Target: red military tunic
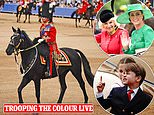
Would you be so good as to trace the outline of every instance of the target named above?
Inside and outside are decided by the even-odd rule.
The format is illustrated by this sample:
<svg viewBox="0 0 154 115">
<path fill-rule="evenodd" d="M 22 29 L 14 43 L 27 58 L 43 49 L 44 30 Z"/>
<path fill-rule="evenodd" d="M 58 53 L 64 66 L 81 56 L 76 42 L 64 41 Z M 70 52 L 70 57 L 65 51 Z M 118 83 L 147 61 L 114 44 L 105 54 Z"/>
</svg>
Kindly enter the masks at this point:
<svg viewBox="0 0 154 115">
<path fill-rule="evenodd" d="M 20 5 L 24 5 L 25 3 L 25 1 L 24 0 L 20 0 L 19 3 Z"/>
<path fill-rule="evenodd" d="M 42 24 L 40 28 L 40 36 L 43 37 L 45 36 L 47 38 L 46 41 L 48 43 L 50 52 L 50 57 L 49 55 L 50 61 L 50 73 L 52 76 L 52 54 L 55 50 L 57 54 L 61 54 L 60 53 L 57 46 L 56 39 L 56 28 L 51 24 L 46 25 Z"/>
<path fill-rule="evenodd" d="M 88 4 L 88 1 L 83 0 L 82 3 L 82 7 L 78 9 L 78 14 L 82 14 L 85 13 L 89 5 L 90 6 L 89 2 Z"/>
<path fill-rule="evenodd" d="M 42 0 L 42 4 L 44 4 L 46 1 L 47 0 Z"/>
<path fill-rule="evenodd" d="M 104 4 L 101 0 L 97 2 L 97 5 L 94 11 L 96 14 Z"/>
<path fill-rule="evenodd" d="M 123 31 L 125 31 L 127 34 L 127 39 L 129 39 L 129 36 L 128 31 L 120 28 L 118 28 L 115 33 L 111 35 L 110 34 L 109 35 L 107 31 L 103 31 L 99 34 L 95 35 L 95 40 L 96 38 L 97 44 L 98 42 L 102 50 L 108 54 L 123 54 L 122 48 L 123 48 L 121 40 L 121 36 Z"/>
</svg>

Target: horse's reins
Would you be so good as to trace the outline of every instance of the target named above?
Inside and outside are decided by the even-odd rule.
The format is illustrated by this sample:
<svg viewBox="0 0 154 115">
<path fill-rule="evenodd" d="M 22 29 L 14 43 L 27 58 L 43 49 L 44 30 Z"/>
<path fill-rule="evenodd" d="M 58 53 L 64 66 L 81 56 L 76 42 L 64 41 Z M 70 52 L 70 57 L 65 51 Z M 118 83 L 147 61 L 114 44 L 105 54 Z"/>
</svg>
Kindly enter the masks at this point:
<svg viewBox="0 0 154 115">
<path fill-rule="evenodd" d="M 18 53 L 22 52 L 27 51 L 34 48 L 41 43 L 38 43 L 30 47 L 25 49 L 20 49 L 22 50 L 19 49 Z"/>
<path fill-rule="evenodd" d="M 17 62 L 17 57 L 19 53 L 30 50 L 31 49 L 35 48 L 36 52 L 35 56 L 31 61 L 26 68 L 27 69 L 24 69 L 22 63 L 21 63 L 20 67 L 21 65 L 22 71 L 23 71 L 22 76 L 26 76 L 24 75 L 27 74 L 30 70 L 36 61 L 38 55 L 38 51 L 36 47 L 36 46 L 40 43 L 37 43 L 37 45 L 35 45 L 26 49 L 21 50 L 20 49 L 16 55 L 14 52 L 15 56 L 15 60 L 18 65 L 19 65 L 18 60 Z"/>
<path fill-rule="evenodd" d="M 20 50 L 14 50 L 15 61 L 19 66 L 18 60 L 17 62 L 17 57 L 19 53 L 30 50 L 34 48 L 36 48 L 36 46 L 37 46 L 41 43 L 38 43 L 30 47 L 25 49 L 20 49 L 22 50 L 18 49 Z M 20 46 L 21 42 L 19 42 L 18 46 Z M 14 48 L 17 49 L 17 47 Z"/>
<path fill-rule="evenodd" d="M 30 63 L 29 65 L 28 63 L 28 68 L 27 66 L 25 70 L 22 65 L 21 63 L 21 67 L 23 72 L 23 76 L 22 74 L 23 77 L 26 73 L 27 74 L 34 64 L 36 60 L 38 55 L 38 51 L 36 47 L 36 46 L 40 44 L 39 42 L 36 44 L 32 46 L 25 49 L 23 49 L 19 50 L 21 49 L 17 50 L 22 42 L 24 41 L 24 39 L 20 39 L 20 41 L 15 47 L 12 41 L 11 43 L 10 41 L 10 45 L 13 45 L 15 48 L 14 53 L 15 58 L 15 62 L 16 62 L 18 66 L 19 64 L 17 60 L 17 57 L 19 53 L 30 50 L 34 48 L 35 48 L 36 52 L 35 56 Z"/>
<path fill-rule="evenodd" d="M 25 70 L 22 65 L 23 64 L 20 65 L 22 69 L 23 73 L 22 76 L 25 76 L 30 70 L 33 66 L 36 61 L 36 60 L 38 56 L 38 51 L 36 47 L 35 48 L 36 52 L 35 57 L 31 60 L 30 65 L 29 63 Z"/>
</svg>

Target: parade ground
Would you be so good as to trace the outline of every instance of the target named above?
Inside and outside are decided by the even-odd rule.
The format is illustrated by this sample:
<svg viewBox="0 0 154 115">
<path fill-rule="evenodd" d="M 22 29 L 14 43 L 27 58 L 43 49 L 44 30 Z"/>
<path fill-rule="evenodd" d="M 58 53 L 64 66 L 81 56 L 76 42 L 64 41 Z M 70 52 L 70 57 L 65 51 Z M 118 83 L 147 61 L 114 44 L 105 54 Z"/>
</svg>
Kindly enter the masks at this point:
<svg viewBox="0 0 154 115">
<path fill-rule="evenodd" d="M 13 34 L 12 30 L 12 26 L 15 28 L 19 28 L 26 31 L 30 38 L 33 39 L 39 36 L 39 29 L 41 24 L 38 21 L 38 16 L 31 16 L 31 23 L 23 23 L 23 15 L 20 23 L 17 23 L 15 14 L 0 13 L 0 115 L 5 114 L 3 111 L 3 104 L 8 103 L 18 103 L 18 95 L 17 90 L 22 78 L 19 71 L 19 66 L 15 63 L 14 56 L 7 56 L 5 51 L 10 40 L 10 38 Z M 77 28 L 75 26 L 75 20 L 70 18 L 62 18 L 54 17 L 54 24 L 57 30 L 57 43 L 59 48 L 66 47 L 78 49 L 84 53 L 88 60 L 90 64 L 93 75 L 95 73 L 100 64 L 104 62 L 109 56 L 102 52 L 96 43 L 93 37 L 93 33 L 92 28 L 86 27 L 84 25 L 86 22 L 86 20 L 81 20 L 81 27 Z M 59 82 L 58 77 L 50 79 L 41 81 L 41 103 L 56 103 L 58 99 L 60 92 L 60 86 Z M 78 83 L 71 73 L 69 73 L 66 78 L 67 88 L 66 92 L 63 99 L 63 103 L 84 103 L 83 95 Z M 84 72 L 82 72 L 83 78 L 85 82 L 86 89 L 89 99 L 89 103 L 92 103 L 94 106 L 94 110 L 93 115 L 107 115 L 109 114 L 100 107 L 96 100 L 94 95 L 93 90 L 88 83 L 85 77 Z M 31 82 L 22 90 L 23 98 L 25 103 L 36 103 L 35 91 L 33 82 Z M 154 44 L 144 55 L 140 57 L 149 64 L 154 71 Z M 152 115 L 154 112 L 154 100 L 150 105 L 141 115 Z M 21 61 L 19 57 L 18 59 L 19 63 Z M 44 115 L 42 112 L 38 115 Z M 27 112 L 25 115 L 29 115 Z"/>
</svg>

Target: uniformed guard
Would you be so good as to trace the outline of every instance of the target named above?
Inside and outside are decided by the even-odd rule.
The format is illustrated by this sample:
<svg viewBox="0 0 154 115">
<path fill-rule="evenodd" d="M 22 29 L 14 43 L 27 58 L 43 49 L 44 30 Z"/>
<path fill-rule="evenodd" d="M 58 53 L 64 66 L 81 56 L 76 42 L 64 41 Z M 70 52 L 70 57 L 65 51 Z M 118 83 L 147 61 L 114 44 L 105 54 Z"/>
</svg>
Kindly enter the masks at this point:
<svg viewBox="0 0 154 115">
<path fill-rule="evenodd" d="M 49 77 L 53 76 L 52 75 L 52 66 L 53 58 L 53 54 L 57 54 L 59 55 L 60 53 L 57 46 L 56 39 L 56 29 L 51 21 L 51 16 L 49 12 L 49 4 L 50 3 L 46 2 L 42 5 L 42 15 L 41 20 L 42 18 L 42 24 L 40 28 L 40 37 L 43 39 L 39 39 L 38 42 L 41 42 L 45 40 L 46 44 L 47 43 L 49 47 L 49 53 L 45 55 L 47 66 L 47 71 L 46 75 Z"/>
<path fill-rule="evenodd" d="M 94 11 L 96 14 L 104 4 L 102 1 L 103 0 L 97 0 L 96 7 Z"/>
<path fill-rule="evenodd" d="M 82 3 L 81 8 L 78 9 L 78 14 L 85 14 L 87 10 L 87 8 L 91 6 L 87 0 L 82 0 Z"/>
</svg>

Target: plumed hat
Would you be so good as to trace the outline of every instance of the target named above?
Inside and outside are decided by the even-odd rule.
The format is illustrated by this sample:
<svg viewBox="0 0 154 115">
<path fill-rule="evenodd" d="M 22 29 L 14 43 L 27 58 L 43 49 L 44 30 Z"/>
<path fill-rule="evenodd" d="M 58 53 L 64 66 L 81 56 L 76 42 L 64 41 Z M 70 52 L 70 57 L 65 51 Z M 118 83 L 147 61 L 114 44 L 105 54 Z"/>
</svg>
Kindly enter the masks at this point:
<svg viewBox="0 0 154 115">
<path fill-rule="evenodd" d="M 107 22 L 109 20 L 113 17 L 114 17 L 114 13 L 113 15 L 112 11 L 108 10 L 102 10 L 100 14 L 100 21 L 103 23 Z"/>
</svg>

